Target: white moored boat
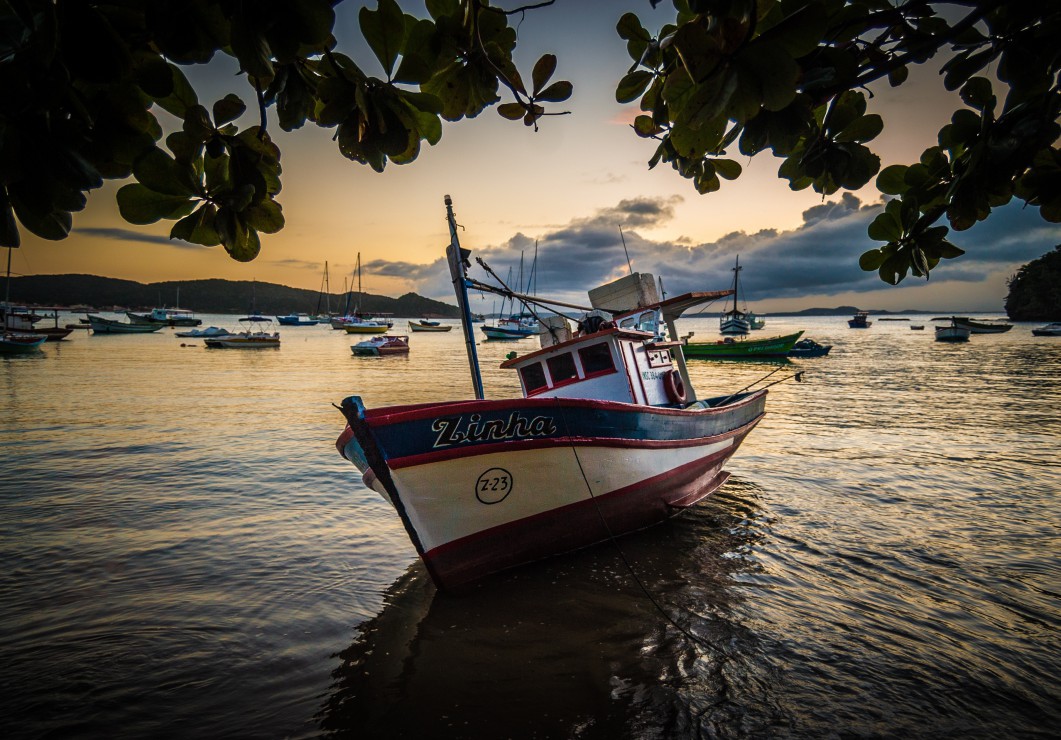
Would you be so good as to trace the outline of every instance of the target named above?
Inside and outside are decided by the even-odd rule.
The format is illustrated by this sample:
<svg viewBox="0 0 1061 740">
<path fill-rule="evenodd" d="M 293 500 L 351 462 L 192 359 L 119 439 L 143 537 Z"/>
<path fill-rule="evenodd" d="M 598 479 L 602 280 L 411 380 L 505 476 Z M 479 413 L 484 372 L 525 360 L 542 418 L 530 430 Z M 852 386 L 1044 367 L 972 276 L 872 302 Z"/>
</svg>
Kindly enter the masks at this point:
<svg viewBox="0 0 1061 740">
<path fill-rule="evenodd" d="M 660 302 L 650 275 L 634 274 L 589 293 L 590 301 L 575 330 L 566 318 L 553 315 L 542 320 L 540 349 L 507 360 L 500 366 L 518 373 L 523 396 L 485 401 L 467 299 L 468 288 L 500 293 L 498 288 L 467 278 L 467 251 L 460 249 L 451 201 L 445 198 L 451 238 L 447 253 L 462 319 L 475 399 L 369 409 L 358 395 L 341 402 L 348 426 L 336 442 L 339 452 L 363 473 L 365 483 L 392 504 L 436 585 L 450 590 L 504 569 L 592 544 L 666 520 L 704 498 L 727 480 L 723 465 L 763 417 L 767 390 L 742 390 L 700 400 L 690 385 L 675 322 L 685 311 L 728 295 L 729 291 L 690 293 Z"/>
<path fill-rule="evenodd" d="M 204 337 L 205 347 L 219 349 L 228 348 L 245 349 L 280 348 L 280 336 L 278 332 L 272 331 L 272 320 L 259 316 L 251 316 L 240 320 L 243 331 L 218 336 Z"/>
</svg>

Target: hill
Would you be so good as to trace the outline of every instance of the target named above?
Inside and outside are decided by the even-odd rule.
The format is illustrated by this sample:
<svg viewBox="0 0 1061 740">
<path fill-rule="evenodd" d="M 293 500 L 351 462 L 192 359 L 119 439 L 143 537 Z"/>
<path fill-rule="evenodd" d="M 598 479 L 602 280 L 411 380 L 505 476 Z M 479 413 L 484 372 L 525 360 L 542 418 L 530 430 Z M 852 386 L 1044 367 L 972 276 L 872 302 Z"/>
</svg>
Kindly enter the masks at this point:
<svg viewBox="0 0 1061 740">
<path fill-rule="evenodd" d="M 1005 302 L 1006 313 L 1011 320 L 1022 321 L 1061 321 L 1061 244 L 1051 252 L 1021 267 L 1008 283 L 1009 290 Z"/>
<path fill-rule="evenodd" d="M 103 311 L 115 306 L 136 310 L 145 310 L 158 306 L 176 306 L 179 297 L 180 307 L 203 313 L 245 313 L 254 310 L 265 315 L 280 315 L 296 312 L 318 313 L 319 292 L 257 281 L 234 281 L 217 279 L 144 283 L 90 275 L 67 274 L 17 277 L 11 279 L 11 302 L 43 306 L 90 306 Z M 361 311 L 367 314 L 381 313 L 413 318 L 429 314 L 451 319 L 460 316 L 457 307 L 412 293 L 395 298 L 364 293 L 361 297 Z M 341 312 L 347 304 L 347 293 L 337 293 L 320 300 L 320 312 L 329 304 L 333 312 Z M 351 293 L 351 311 L 358 294 Z"/>
</svg>

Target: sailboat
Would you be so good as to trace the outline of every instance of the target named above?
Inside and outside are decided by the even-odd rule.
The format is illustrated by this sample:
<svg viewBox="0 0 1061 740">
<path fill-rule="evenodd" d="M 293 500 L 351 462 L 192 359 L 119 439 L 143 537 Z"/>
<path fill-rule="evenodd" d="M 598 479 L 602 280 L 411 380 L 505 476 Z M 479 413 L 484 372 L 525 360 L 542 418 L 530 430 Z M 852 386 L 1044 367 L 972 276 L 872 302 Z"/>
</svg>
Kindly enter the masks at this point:
<svg viewBox="0 0 1061 740">
<path fill-rule="evenodd" d="M 505 317 L 505 302 L 507 297 L 503 297 L 501 311 L 497 320 L 493 325 L 484 324 L 480 328 L 488 340 L 523 339 L 538 334 L 539 324 L 537 319 L 521 312 Z M 519 280 L 521 291 L 529 293 L 536 274 L 537 246 L 536 241 L 534 262 L 532 264 L 531 275 L 527 281 L 526 288 L 522 285 L 523 257 L 521 253 L 520 274 Z M 514 308 L 517 300 L 512 298 Z M 511 268 L 508 275 L 511 279 Z"/>
<path fill-rule="evenodd" d="M 3 327 L 0 331 L 0 354 L 23 354 L 37 350 L 47 339 L 47 335 L 28 332 L 11 331 L 11 327 L 15 318 L 10 302 L 11 247 L 8 247 L 7 268 L 4 303 L 2 307 Z"/>
<path fill-rule="evenodd" d="M 356 270 L 358 281 L 358 298 L 353 314 L 348 314 L 338 319 L 334 320 L 332 324 L 333 328 L 343 328 L 347 333 L 366 334 L 383 334 L 391 327 L 385 322 L 373 319 L 365 319 L 361 313 L 362 288 L 361 283 L 361 257 L 359 252 L 357 256 Z"/>
<path fill-rule="evenodd" d="M 733 305 L 731 309 L 723 313 L 720 318 L 720 333 L 729 336 L 742 336 L 748 334 L 751 329 L 751 325 L 746 313 L 738 308 L 739 274 L 742 269 L 739 264 L 739 254 L 733 269 L 734 275 L 732 292 L 733 300 Z"/>
<path fill-rule="evenodd" d="M 332 318 L 330 307 L 330 288 L 328 262 L 325 261 L 321 287 L 319 293 L 315 312 L 312 318 L 320 322 L 327 322 Z M 321 304 L 323 300 L 326 309 L 321 313 Z"/>
</svg>

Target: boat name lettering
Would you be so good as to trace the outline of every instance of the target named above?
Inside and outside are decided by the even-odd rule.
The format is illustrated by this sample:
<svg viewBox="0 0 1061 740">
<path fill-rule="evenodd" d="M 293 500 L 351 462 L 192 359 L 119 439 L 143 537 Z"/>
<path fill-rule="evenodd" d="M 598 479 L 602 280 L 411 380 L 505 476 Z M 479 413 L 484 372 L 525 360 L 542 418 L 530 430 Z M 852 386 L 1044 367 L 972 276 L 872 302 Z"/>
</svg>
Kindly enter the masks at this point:
<svg viewBox="0 0 1061 740">
<path fill-rule="evenodd" d="M 536 416 L 532 418 L 526 418 L 517 411 L 511 413 L 507 419 L 499 418 L 483 420 L 480 414 L 471 414 L 466 423 L 463 416 L 438 418 L 431 423 L 431 430 L 439 434 L 432 448 L 439 448 L 463 443 L 506 440 L 531 437 L 548 437 L 557 434 L 557 428 L 552 418 L 547 416 Z"/>
<path fill-rule="evenodd" d="M 661 379 L 666 375 L 667 371 L 655 370 L 650 371 L 642 371 L 641 375 L 643 379 L 648 380 L 657 380 Z"/>
</svg>

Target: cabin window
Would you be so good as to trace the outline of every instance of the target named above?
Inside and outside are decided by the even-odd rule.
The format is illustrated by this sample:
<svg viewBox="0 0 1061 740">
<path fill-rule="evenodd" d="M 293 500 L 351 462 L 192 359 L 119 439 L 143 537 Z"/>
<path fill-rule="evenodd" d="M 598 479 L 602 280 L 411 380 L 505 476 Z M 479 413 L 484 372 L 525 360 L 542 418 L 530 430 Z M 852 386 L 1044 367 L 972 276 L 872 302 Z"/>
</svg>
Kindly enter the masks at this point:
<svg viewBox="0 0 1061 740">
<path fill-rule="evenodd" d="M 602 342 L 579 349 L 579 354 L 584 372 L 587 376 L 595 373 L 599 373 L 614 370 L 614 364 L 611 352 L 607 342 Z"/>
<path fill-rule="evenodd" d="M 638 318 L 638 328 L 639 330 L 655 334 L 657 326 L 657 319 L 655 311 L 649 311 L 641 314 Z"/>
<path fill-rule="evenodd" d="M 547 363 L 554 386 L 568 380 L 577 379 L 578 375 L 573 355 L 568 352 L 547 359 Z"/>
<path fill-rule="evenodd" d="M 526 393 L 541 389 L 547 386 L 546 376 L 543 368 L 540 363 L 534 363 L 520 368 L 519 371 Z"/>
</svg>

